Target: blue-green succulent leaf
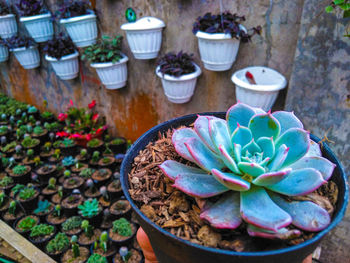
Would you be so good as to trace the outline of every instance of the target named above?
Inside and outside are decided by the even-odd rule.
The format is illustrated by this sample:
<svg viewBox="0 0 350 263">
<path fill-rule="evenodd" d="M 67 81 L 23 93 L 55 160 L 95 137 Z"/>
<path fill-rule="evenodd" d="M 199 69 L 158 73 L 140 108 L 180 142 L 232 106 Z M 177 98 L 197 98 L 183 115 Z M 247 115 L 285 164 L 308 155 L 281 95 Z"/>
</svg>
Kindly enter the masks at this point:
<svg viewBox="0 0 350 263">
<path fill-rule="evenodd" d="M 262 152 L 261 148 L 258 145 L 254 140 L 253 138 L 248 144 L 243 147 L 242 152 L 245 153 L 247 151 L 251 154 L 253 155 L 254 153 L 258 153 Z"/>
<path fill-rule="evenodd" d="M 244 220 L 250 224 L 266 229 L 270 230 L 275 232 L 282 228 L 288 226 L 292 222 L 292 218 L 288 213 L 283 210 L 273 202 L 267 193 L 264 188 L 252 185 L 250 191 L 240 192 L 241 200 L 241 215 Z"/>
<path fill-rule="evenodd" d="M 216 150 L 216 149 L 211 139 L 209 131 L 209 119 L 212 119 L 216 117 L 208 116 L 198 116 L 198 117 L 194 123 L 194 129 L 198 135 L 207 146 L 210 149 L 215 152 Z"/>
<path fill-rule="evenodd" d="M 317 156 L 321 157 L 322 155 L 322 154 L 319 144 L 310 139 L 310 145 L 309 149 L 305 155 L 304 157 L 308 156 L 310 157 Z"/>
<path fill-rule="evenodd" d="M 297 128 L 291 128 L 284 133 L 277 139 L 275 144 L 276 148 L 277 148 L 284 144 L 289 148 L 288 154 L 283 164 L 283 168 L 295 162 L 305 155 L 307 152 L 309 148 L 310 142 L 309 134 L 307 131 Z"/>
<path fill-rule="evenodd" d="M 285 160 L 287 157 L 289 150 L 289 148 L 285 145 L 284 144 L 280 146 L 279 147 L 276 152 L 275 155 L 268 165 L 269 170 L 271 171 L 275 171 L 280 169 L 285 161 Z"/>
<path fill-rule="evenodd" d="M 240 214 L 240 196 L 238 192 L 231 191 L 224 194 L 216 203 L 212 204 L 201 213 L 200 216 L 201 219 L 209 222 L 212 227 L 219 229 L 235 229 L 240 225 L 242 220 Z"/>
<path fill-rule="evenodd" d="M 192 162 L 196 162 L 188 151 L 187 148 L 184 143 L 187 140 L 191 138 L 195 138 L 200 139 L 193 129 L 187 128 L 181 128 L 183 129 L 179 129 L 175 130 L 172 136 L 172 142 L 174 146 L 177 153 L 182 157 Z"/>
<path fill-rule="evenodd" d="M 274 202 L 284 210 L 290 214 L 292 218 L 292 224 L 301 229 L 306 231 L 313 232 L 320 231 L 324 229 L 329 225 L 331 220 L 329 215 L 327 211 L 321 207 L 312 202 L 308 201 L 295 201 L 289 202 L 285 200 L 276 194 L 270 193 L 270 196 Z"/>
<path fill-rule="evenodd" d="M 238 167 L 242 173 L 247 174 L 255 178 L 264 173 L 265 173 L 265 169 L 258 164 L 257 163 L 241 162 L 239 164 L 238 162 Z"/>
<path fill-rule="evenodd" d="M 287 177 L 290 173 L 293 170 L 290 168 L 286 168 L 286 169 L 279 171 L 267 173 L 261 175 L 256 178 L 252 181 L 253 184 L 261 186 L 267 186 L 275 184 L 281 181 Z"/>
<path fill-rule="evenodd" d="M 290 196 L 294 196 L 305 195 L 312 192 L 318 188 L 326 182 L 323 178 L 320 172 L 315 169 L 311 168 L 303 168 L 305 169 L 294 170 L 283 180 L 276 184 L 270 186 L 266 186 L 266 188 L 278 193 Z"/>
<path fill-rule="evenodd" d="M 228 188 L 235 191 L 246 191 L 250 189 L 250 183 L 243 179 L 242 178 L 241 176 L 231 173 L 225 173 L 220 171 L 216 169 L 212 169 L 212 174 L 218 181 L 219 182 L 224 185 Z"/>
<path fill-rule="evenodd" d="M 227 126 L 226 121 L 225 121 L 221 119 L 210 119 L 209 122 L 209 133 L 212 141 L 215 147 L 217 153 L 219 153 L 219 146 L 223 144 L 223 147 L 230 152 L 232 152 L 232 147 L 230 137 Z"/>
<path fill-rule="evenodd" d="M 301 121 L 295 116 L 293 112 L 279 111 L 275 111 L 277 112 L 272 113 L 272 117 L 273 116 L 277 119 L 280 124 L 281 128 L 281 132 L 279 133 L 283 134 L 286 131 L 291 128 L 299 128 L 303 129 L 303 125 Z"/>
<path fill-rule="evenodd" d="M 225 148 L 221 145 L 220 147 L 219 145 L 219 149 L 221 153 L 221 159 L 227 167 L 228 168 L 233 172 L 237 174 L 241 174 L 240 170 L 239 170 L 235 161 L 234 160 Z"/>
<path fill-rule="evenodd" d="M 253 108 L 245 104 L 241 103 L 238 103 L 229 108 L 226 115 L 226 117 L 228 128 L 231 135 L 237 127 L 237 123 L 238 124 L 242 126 L 248 127 L 249 121 L 255 114 L 255 112 Z"/>
<path fill-rule="evenodd" d="M 221 184 L 210 174 L 179 174 L 176 178 L 173 187 L 174 187 L 191 196 L 196 197 L 202 198 L 206 198 L 218 195 L 229 190 L 228 188 Z"/>
<path fill-rule="evenodd" d="M 295 238 L 301 235 L 301 231 L 294 229 L 290 230 L 286 228 L 282 228 L 275 232 L 254 226 L 255 225 L 248 224 L 247 229 L 248 234 L 251 236 L 255 237 L 259 237 L 271 239 L 277 239 L 286 240 Z"/>
<path fill-rule="evenodd" d="M 232 145 L 237 144 L 241 145 L 243 147 L 249 143 L 252 139 L 252 134 L 248 127 L 241 126 L 239 125 L 234 131 L 232 134 L 231 141 Z"/>
<path fill-rule="evenodd" d="M 234 145 L 233 150 L 233 157 L 236 163 L 242 162 L 241 161 L 242 146 L 239 144 L 234 144 L 233 147 Z"/>
<path fill-rule="evenodd" d="M 261 137 L 255 142 L 258 144 L 261 149 L 263 153 L 263 157 L 266 158 L 268 157 L 271 158 L 274 156 L 275 152 L 275 147 L 274 142 L 272 137 Z"/>
<path fill-rule="evenodd" d="M 167 177 L 173 181 L 174 181 L 177 175 L 181 173 L 192 173 L 196 174 L 200 173 L 204 173 L 206 172 L 201 169 L 193 167 L 177 162 L 173 160 L 168 160 L 159 165 L 159 167 Z"/>
<path fill-rule="evenodd" d="M 267 113 L 267 114 L 256 115 L 250 119 L 249 126 L 248 126 L 252 133 L 254 139 L 257 140 L 261 137 L 273 137 L 274 141 L 279 136 L 280 132 L 280 125 L 276 118 L 274 118 L 271 114 Z"/>
</svg>

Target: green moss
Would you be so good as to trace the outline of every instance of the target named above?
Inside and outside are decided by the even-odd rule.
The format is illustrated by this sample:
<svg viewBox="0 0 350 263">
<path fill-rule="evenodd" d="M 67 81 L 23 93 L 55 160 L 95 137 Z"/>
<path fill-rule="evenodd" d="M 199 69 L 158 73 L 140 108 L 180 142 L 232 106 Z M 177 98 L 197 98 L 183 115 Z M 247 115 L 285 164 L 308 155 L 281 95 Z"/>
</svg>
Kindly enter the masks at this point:
<svg viewBox="0 0 350 263">
<path fill-rule="evenodd" d="M 58 233 L 55 237 L 55 238 L 50 241 L 47 245 L 46 248 L 47 252 L 52 253 L 61 252 L 67 249 L 68 249 L 70 243 L 69 239 L 66 234 L 62 233 Z"/>
<path fill-rule="evenodd" d="M 27 167 L 23 165 L 16 165 L 12 170 L 13 174 L 17 175 L 20 176 L 18 175 L 23 175 L 27 173 L 28 171 L 28 167 Z"/>
<path fill-rule="evenodd" d="M 50 234 L 53 233 L 54 229 L 55 228 L 51 225 L 45 224 L 41 224 L 34 226 L 31 231 L 30 236 L 31 237 L 45 236 Z"/>
<path fill-rule="evenodd" d="M 62 229 L 65 231 L 74 230 L 72 229 L 80 228 L 82 222 L 82 218 L 79 216 L 73 216 L 65 221 L 62 225 Z"/>
<path fill-rule="evenodd" d="M 126 219 L 125 218 L 121 218 L 119 219 L 114 221 L 113 224 L 113 230 L 111 230 L 115 233 L 117 233 L 122 236 L 130 236 L 133 234 L 132 229 L 130 222 Z"/>
<path fill-rule="evenodd" d="M 24 231 L 28 231 L 32 229 L 37 223 L 37 221 L 29 216 L 28 216 L 22 220 L 17 226 L 20 230 Z"/>
</svg>

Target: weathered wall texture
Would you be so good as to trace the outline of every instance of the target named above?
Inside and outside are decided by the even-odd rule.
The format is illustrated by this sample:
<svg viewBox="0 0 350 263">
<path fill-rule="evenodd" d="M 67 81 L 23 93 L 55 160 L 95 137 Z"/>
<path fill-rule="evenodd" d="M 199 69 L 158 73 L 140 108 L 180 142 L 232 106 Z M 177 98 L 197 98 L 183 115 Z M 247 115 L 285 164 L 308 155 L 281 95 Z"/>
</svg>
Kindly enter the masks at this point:
<svg viewBox="0 0 350 263">
<path fill-rule="evenodd" d="M 191 113 L 209 111 L 223 111 L 235 102 L 234 86 L 230 80 L 232 73 L 241 68 L 252 65 L 266 65 L 276 69 L 289 79 L 291 73 L 298 33 L 303 1 L 273 0 L 241 1 L 223 0 L 224 9 L 246 15 L 247 20 L 245 24 L 248 27 L 259 25 L 263 26 L 263 35 L 252 38 L 252 43 L 241 46 L 236 62 L 230 71 L 218 73 L 205 70 L 199 79 L 194 96 L 188 104 L 176 105 L 168 102 L 162 90 L 161 83 L 154 73 L 156 65 L 155 60 L 142 61 L 134 59 L 125 40 L 124 45 L 124 51 L 130 59 L 128 65 L 129 78 L 127 87 L 116 91 L 109 91 L 99 85 L 96 73 L 86 62 L 82 62 L 82 71 L 87 77 L 84 83 L 81 78 L 71 81 L 61 81 L 55 75 L 50 65 L 43 59 L 41 68 L 33 70 L 23 70 L 13 56 L 8 63 L 0 66 L 0 78 L 3 90 L 17 99 L 40 106 L 44 99 L 48 100 L 50 109 L 57 113 L 64 109 L 71 98 L 78 106 L 84 106 L 94 98 L 98 101 L 98 110 L 105 115 L 114 132 L 134 140 L 151 127 L 158 123 L 177 116 Z M 210 11 L 214 13 L 219 13 L 219 0 L 143 0 L 121 1 L 100 0 L 92 1 L 100 12 L 100 33 L 109 35 L 124 34 L 120 29 L 121 24 L 125 23 L 124 13 L 127 7 L 133 7 L 139 16 L 154 16 L 164 20 L 167 26 L 163 32 L 163 41 L 161 53 L 183 50 L 195 54 L 196 60 L 201 66 L 197 44 L 197 40 L 191 31 L 193 23 L 196 17 Z M 284 102 L 283 93 L 276 107 L 282 109 Z M 49 4 L 50 9 L 54 11 L 56 6 Z M 49 0 L 52 4 L 57 1 Z"/>
<path fill-rule="evenodd" d="M 301 118 L 307 129 L 317 136 L 322 137 L 326 134 L 329 139 L 335 143 L 328 143 L 341 160 L 348 175 L 350 170 L 350 54 L 350 39 L 343 37 L 345 30 L 345 25 L 349 24 L 350 19 L 340 19 L 341 14 L 325 14 L 323 10 L 328 1 L 306 0 L 304 5 L 293 71 L 290 82 L 286 105 L 287 110 L 294 110 L 297 116 Z M 346 216 L 336 229 L 331 232 L 322 243 L 323 248 L 321 261 L 338 263 L 350 261 L 350 209 L 348 209 Z"/>
</svg>

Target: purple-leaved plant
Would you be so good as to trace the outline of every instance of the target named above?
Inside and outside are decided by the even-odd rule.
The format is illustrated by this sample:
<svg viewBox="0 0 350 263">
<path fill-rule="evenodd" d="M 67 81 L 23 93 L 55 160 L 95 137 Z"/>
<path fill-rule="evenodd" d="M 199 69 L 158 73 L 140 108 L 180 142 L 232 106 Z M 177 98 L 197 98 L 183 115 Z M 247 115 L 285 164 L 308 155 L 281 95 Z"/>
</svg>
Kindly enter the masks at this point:
<svg viewBox="0 0 350 263">
<path fill-rule="evenodd" d="M 88 10 L 92 10 L 92 8 L 90 2 L 85 0 L 67 0 L 69 1 L 65 1 L 61 6 L 60 4 L 57 14 L 60 18 L 68 18 L 85 15 L 88 14 Z"/>
<path fill-rule="evenodd" d="M 190 55 L 181 51 L 177 54 L 173 52 L 170 52 L 166 54 L 158 60 L 157 64 L 159 67 L 159 73 L 160 71 L 163 75 L 165 74 L 177 77 L 195 72 L 196 69 L 193 63 L 193 54 Z"/>
<path fill-rule="evenodd" d="M 20 48 L 23 47 L 27 48 L 33 46 L 37 45 L 36 44 L 32 38 L 24 36 L 12 36 L 11 38 L 4 40 L 6 44 L 9 48 L 10 49 Z"/>
<path fill-rule="evenodd" d="M 0 16 L 2 16 L 10 14 L 11 12 L 10 8 L 4 1 L 0 1 Z"/>
<path fill-rule="evenodd" d="M 48 12 L 48 11 L 44 6 L 44 4 L 42 0 L 19 0 L 16 4 L 16 6 L 19 12 L 19 14 L 21 17 L 25 17 L 39 15 Z"/>
<path fill-rule="evenodd" d="M 57 59 L 61 59 L 61 57 L 72 54 L 76 51 L 76 48 L 70 37 L 66 36 L 65 37 L 62 33 L 57 36 L 56 35 L 53 39 L 46 42 L 43 49 L 48 55 L 49 56 Z"/>
</svg>

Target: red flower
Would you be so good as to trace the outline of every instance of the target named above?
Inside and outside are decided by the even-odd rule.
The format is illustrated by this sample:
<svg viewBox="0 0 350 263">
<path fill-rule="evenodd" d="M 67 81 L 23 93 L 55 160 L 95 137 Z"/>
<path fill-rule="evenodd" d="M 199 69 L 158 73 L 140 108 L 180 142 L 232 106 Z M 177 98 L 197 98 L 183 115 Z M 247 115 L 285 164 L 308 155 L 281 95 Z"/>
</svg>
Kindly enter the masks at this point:
<svg viewBox="0 0 350 263">
<path fill-rule="evenodd" d="M 58 116 L 59 121 L 64 121 L 68 116 L 68 115 L 64 113 L 60 113 Z"/>
<path fill-rule="evenodd" d="M 70 134 L 64 131 L 60 131 L 62 132 L 57 132 L 56 135 L 58 137 L 68 137 L 69 135 Z"/>
<path fill-rule="evenodd" d="M 94 100 L 92 100 L 90 104 L 88 104 L 89 109 L 91 109 L 95 107 L 96 105 L 96 101 Z"/>
<path fill-rule="evenodd" d="M 92 121 L 96 121 L 99 117 L 99 114 L 97 113 L 93 115 L 92 120 Z"/>
<path fill-rule="evenodd" d="M 87 141 L 90 141 L 92 139 L 92 135 L 90 134 L 88 134 L 85 136 Z"/>
<path fill-rule="evenodd" d="M 97 128 L 96 134 L 98 134 L 104 131 L 102 130 L 104 129 L 100 128 L 98 130 Z"/>
<path fill-rule="evenodd" d="M 74 106 L 74 104 L 72 100 L 70 98 L 70 106 Z"/>
<path fill-rule="evenodd" d="M 83 136 L 78 133 L 74 133 L 76 134 L 73 134 L 69 137 L 72 138 L 80 138 Z"/>
</svg>

